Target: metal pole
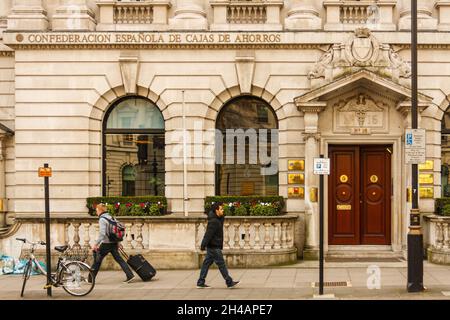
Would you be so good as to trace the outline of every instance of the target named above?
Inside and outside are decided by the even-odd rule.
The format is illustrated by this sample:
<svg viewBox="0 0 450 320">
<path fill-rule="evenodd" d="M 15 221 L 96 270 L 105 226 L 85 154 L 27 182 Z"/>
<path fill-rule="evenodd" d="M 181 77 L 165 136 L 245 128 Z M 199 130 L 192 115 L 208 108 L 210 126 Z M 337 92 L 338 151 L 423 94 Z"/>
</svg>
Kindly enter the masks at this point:
<svg viewBox="0 0 450 320">
<path fill-rule="evenodd" d="M 408 292 L 418 292 L 424 290 L 423 283 L 423 238 L 420 220 L 420 212 L 418 206 L 418 164 L 412 164 L 412 207 L 410 215 L 410 225 L 407 239 L 408 255 L 408 279 L 407 288 Z M 412 98 L 411 119 L 412 129 L 418 129 L 418 75 L 417 36 L 417 0 L 411 0 L 411 56 L 412 78 Z"/>
<path fill-rule="evenodd" d="M 324 291 L 323 286 L 324 288 L 324 206 L 323 202 L 324 198 L 324 176 L 325 175 L 321 174 L 319 184 L 319 211 L 320 211 L 319 215 L 320 233 L 319 256 L 319 295 L 323 295 Z M 320 158 L 325 157 L 321 153 Z"/>
<path fill-rule="evenodd" d="M 183 89 L 182 94 L 182 114 L 183 136 L 183 204 L 184 216 L 188 216 L 187 204 L 188 200 L 187 176 L 187 143 L 186 141 L 187 137 L 186 126 L 185 105 L 185 92 Z"/>
<path fill-rule="evenodd" d="M 51 255 L 50 232 L 50 217 L 49 194 L 49 177 L 44 177 L 45 202 L 45 215 L 46 247 L 46 253 L 47 275 L 47 296 L 52 296 L 51 277 Z M 46 163 L 43 168 L 47 168 L 50 166 Z"/>
</svg>

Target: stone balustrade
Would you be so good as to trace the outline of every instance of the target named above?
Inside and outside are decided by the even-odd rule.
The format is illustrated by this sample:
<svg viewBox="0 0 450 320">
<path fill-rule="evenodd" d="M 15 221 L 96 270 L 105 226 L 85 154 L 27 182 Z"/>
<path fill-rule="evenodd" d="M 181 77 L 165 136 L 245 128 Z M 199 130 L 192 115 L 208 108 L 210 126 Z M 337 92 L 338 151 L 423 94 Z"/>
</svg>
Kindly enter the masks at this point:
<svg viewBox="0 0 450 320">
<path fill-rule="evenodd" d="M 186 217 L 174 215 L 156 217 L 118 217 L 126 229 L 126 236 L 122 243 L 125 250 L 130 253 L 140 253 L 147 257 L 157 268 L 197 268 L 202 261 L 203 253 L 199 248 L 207 225 L 207 221 L 205 215 L 194 217 Z M 226 217 L 224 227 L 224 253 L 230 266 L 241 267 L 252 267 L 292 263 L 297 261 L 297 249 L 295 245 L 295 224 L 298 218 L 295 214 L 275 217 Z M 51 246 L 68 245 L 72 248 L 87 248 L 93 245 L 99 234 L 99 226 L 97 217 L 76 216 L 63 218 L 57 217 L 51 219 Z M 18 256 L 20 252 L 20 248 L 14 238 L 23 236 L 31 241 L 45 240 L 45 226 L 43 217 L 16 217 L 17 232 L 6 239 L 0 239 L 0 246 Z M 108 263 L 108 266 L 115 267 L 114 263 Z"/>
<path fill-rule="evenodd" d="M 128 3 L 117 3 L 114 7 L 113 15 L 113 19 L 115 24 L 149 24 L 153 23 L 153 8 L 151 4 L 147 3 L 139 3 L 141 2 L 133 3 Z"/>
<path fill-rule="evenodd" d="M 210 4 L 213 9 L 214 15 L 213 23 L 211 26 L 211 30 L 248 30 L 252 29 L 271 30 L 282 30 L 282 26 L 280 18 L 280 12 L 283 5 L 283 1 L 275 0 L 256 0 L 252 1 L 220 0 L 211 0 Z"/>
<path fill-rule="evenodd" d="M 326 22 L 324 28 L 326 30 L 352 30 L 358 27 L 369 27 L 375 30 L 396 30 L 396 27 L 394 23 L 394 9 L 396 5 L 396 1 L 380 1 L 375 3 L 369 0 L 353 1 L 325 0 L 323 4 L 326 10 Z"/>
<path fill-rule="evenodd" d="M 427 252 L 428 260 L 433 263 L 440 264 L 450 264 L 450 216 L 429 215 L 425 217 L 425 220 L 427 225 L 425 229 L 426 241 L 428 244 Z"/>
<path fill-rule="evenodd" d="M 212 9 L 213 17 L 206 19 L 207 10 L 200 12 L 205 15 L 201 30 L 208 30 L 208 19 L 211 23 L 209 29 L 218 31 L 235 30 L 252 30 L 269 31 L 310 29 L 314 30 L 322 28 L 321 20 L 325 20 L 324 30 L 341 31 L 349 31 L 359 27 L 369 27 L 376 30 L 405 30 L 409 27 L 410 11 L 404 10 L 397 0 L 381 0 L 377 1 L 367 0 L 330 0 L 318 1 L 318 7 L 324 7 L 324 11 L 293 3 L 286 2 L 286 7 L 291 10 L 283 13 L 284 0 L 252 0 L 248 1 L 232 0 L 187 1 L 170 14 L 176 15 L 179 8 L 182 12 L 184 20 L 192 20 L 199 9 L 194 3 L 205 5 L 205 10 L 208 2 Z M 143 0 L 137 1 L 95 0 L 100 12 L 95 18 L 85 0 L 64 0 L 49 23 L 45 5 L 49 0 L 10 0 L 0 4 L 0 31 L 5 28 L 8 19 L 8 30 L 47 30 L 50 24 L 55 31 L 75 30 L 84 31 L 151 31 L 177 30 L 176 24 L 171 26 L 169 20 L 170 0 Z M 420 29 L 446 31 L 450 30 L 450 0 L 437 0 L 428 2 L 427 8 L 419 8 L 419 25 Z M 199 30 L 199 25 L 189 22 L 186 29 Z M 288 23 L 283 26 L 280 17 L 287 18 Z"/>
<path fill-rule="evenodd" d="M 170 7 L 170 2 L 165 0 L 157 1 L 148 1 L 148 0 L 132 2 L 110 1 L 100 0 L 96 2 L 100 9 L 99 22 L 97 26 L 97 31 L 151 31 L 164 30 L 168 28 L 168 10 Z"/>
<path fill-rule="evenodd" d="M 238 2 L 234 2 L 227 6 L 227 22 L 233 24 L 261 24 L 266 22 L 267 17 L 266 8 L 263 3 L 259 2 L 252 2 L 246 3 Z"/>
<path fill-rule="evenodd" d="M 224 223 L 224 251 L 240 250 L 265 251 L 289 250 L 294 248 L 294 227 L 295 217 L 288 218 L 282 217 L 254 217 L 250 218 L 240 217 L 228 217 Z M 199 248 L 206 228 L 206 222 L 200 222 L 197 228 L 197 248 Z"/>
</svg>

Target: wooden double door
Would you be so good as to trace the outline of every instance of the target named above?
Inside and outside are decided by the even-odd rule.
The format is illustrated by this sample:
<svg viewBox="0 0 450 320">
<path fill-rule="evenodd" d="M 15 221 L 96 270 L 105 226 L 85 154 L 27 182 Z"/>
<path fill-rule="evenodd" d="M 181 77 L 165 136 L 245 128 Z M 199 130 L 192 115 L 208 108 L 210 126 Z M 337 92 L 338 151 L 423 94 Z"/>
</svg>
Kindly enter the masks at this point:
<svg viewBox="0 0 450 320">
<path fill-rule="evenodd" d="M 331 160 L 331 170 L 328 182 L 328 213 L 329 245 L 391 245 L 391 158 L 392 146 L 369 146 L 361 145 L 341 146 L 329 146 L 329 156 Z"/>
</svg>

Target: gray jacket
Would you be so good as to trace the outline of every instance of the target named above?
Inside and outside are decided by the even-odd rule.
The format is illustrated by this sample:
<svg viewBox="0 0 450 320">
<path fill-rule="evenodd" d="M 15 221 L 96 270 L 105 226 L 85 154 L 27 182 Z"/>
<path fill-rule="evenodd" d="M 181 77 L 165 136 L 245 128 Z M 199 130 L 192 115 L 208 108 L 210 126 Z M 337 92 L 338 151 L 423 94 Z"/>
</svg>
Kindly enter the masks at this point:
<svg viewBox="0 0 450 320">
<path fill-rule="evenodd" d="M 106 219 L 112 220 L 112 219 L 111 215 L 107 212 L 106 212 L 99 216 L 99 236 L 97 240 L 96 241 L 96 245 L 98 246 L 103 243 L 112 243 L 109 239 L 107 233 L 109 223 Z"/>
</svg>

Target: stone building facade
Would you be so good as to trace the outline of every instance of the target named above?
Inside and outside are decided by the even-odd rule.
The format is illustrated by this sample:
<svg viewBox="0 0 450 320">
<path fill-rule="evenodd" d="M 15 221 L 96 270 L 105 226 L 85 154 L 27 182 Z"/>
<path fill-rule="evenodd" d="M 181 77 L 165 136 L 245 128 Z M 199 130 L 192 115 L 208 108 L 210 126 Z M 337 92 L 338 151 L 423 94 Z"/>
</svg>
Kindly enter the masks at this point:
<svg viewBox="0 0 450 320">
<path fill-rule="evenodd" d="M 227 188 L 223 180 L 218 181 L 214 155 L 214 132 L 222 108 L 241 99 L 256 99 L 273 113 L 278 134 L 278 174 L 266 189 L 258 179 L 246 185 L 235 183 L 232 194 L 255 193 L 277 194 L 286 198 L 287 220 L 273 221 L 267 220 L 230 222 L 230 250 L 236 254 L 236 264 L 252 265 L 245 254 L 256 256 L 268 253 L 282 258 L 260 263 L 278 263 L 317 256 L 319 227 L 317 198 L 318 176 L 313 175 L 312 160 L 322 154 L 331 158 L 333 173 L 325 182 L 326 249 L 329 253 L 377 251 L 381 254 L 400 256 L 405 253 L 410 207 L 408 191 L 411 185 L 411 167 L 405 164 L 404 130 L 411 127 L 410 0 L 347 1 L 329 0 L 267 0 L 263 1 L 205 0 L 2 0 L 0 4 L 0 148 L 0 197 L 3 201 L 0 216 L 0 252 L 17 253 L 16 235 L 38 237 L 42 232 L 41 218 L 44 210 L 42 179 L 37 176 L 37 168 L 48 162 L 53 169 L 51 184 L 51 209 L 55 230 L 52 236 L 55 242 L 73 241 L 87 244 L 94 236 L 94 222 L 87 218 L 86 197 L 105 195 L 108 182 L 103 162 L 107 115 L 122 99 L 144 99 L 162 114 L 164 147 L 157 148 L 159 190 L 167 197 L 171 216 L 159 221 L 129 221 L 129 227 L 137 237 L 128 239 L 130 248 L 149 250 L 165 266 L 183 260 L 182 267 L 196 265 L 205 198 Z M 450 5 L 448 1 L 419 0 L 419 127 L 426 129 L 426 158 L 429 162 L 420 170 L 423 175 L 420 206 L 423 217 L 434 212 L 434 199 L 442 195 L 441 167 L 448 161 L 441 145 L 441 127 L 450 99 Z M 110 167 L 113 193 L 127 187 L 123 180 L 134 175 L 124 167 L 137 162 L 137 146 L 128 146 L 128 161 L 112 160 Z M 436 226 L 428 219 L 423 219 L 426 246 L 450 247 L 448 224 Z M 291 160 L 305 161 L 301 181 L 290 183 L 290 175 L 298 172 L 288 167 Z M 180 129 L 187 138 L 189 164 L 184 167 L 180 146 Z M 110 153 L 127 154 L 127 143 L 116 138 Z M 251 169 L 224 168 L 224 175 L 251 176 Z M 153 153 L 148 150 L 148 172 L 143 174 L 152 175 Z M 268 239 L 254 239 L 255 233 L 262 236 L 267 223 Z M 292 197 L 295 187 L 304 196 Z"/>
</svg>

